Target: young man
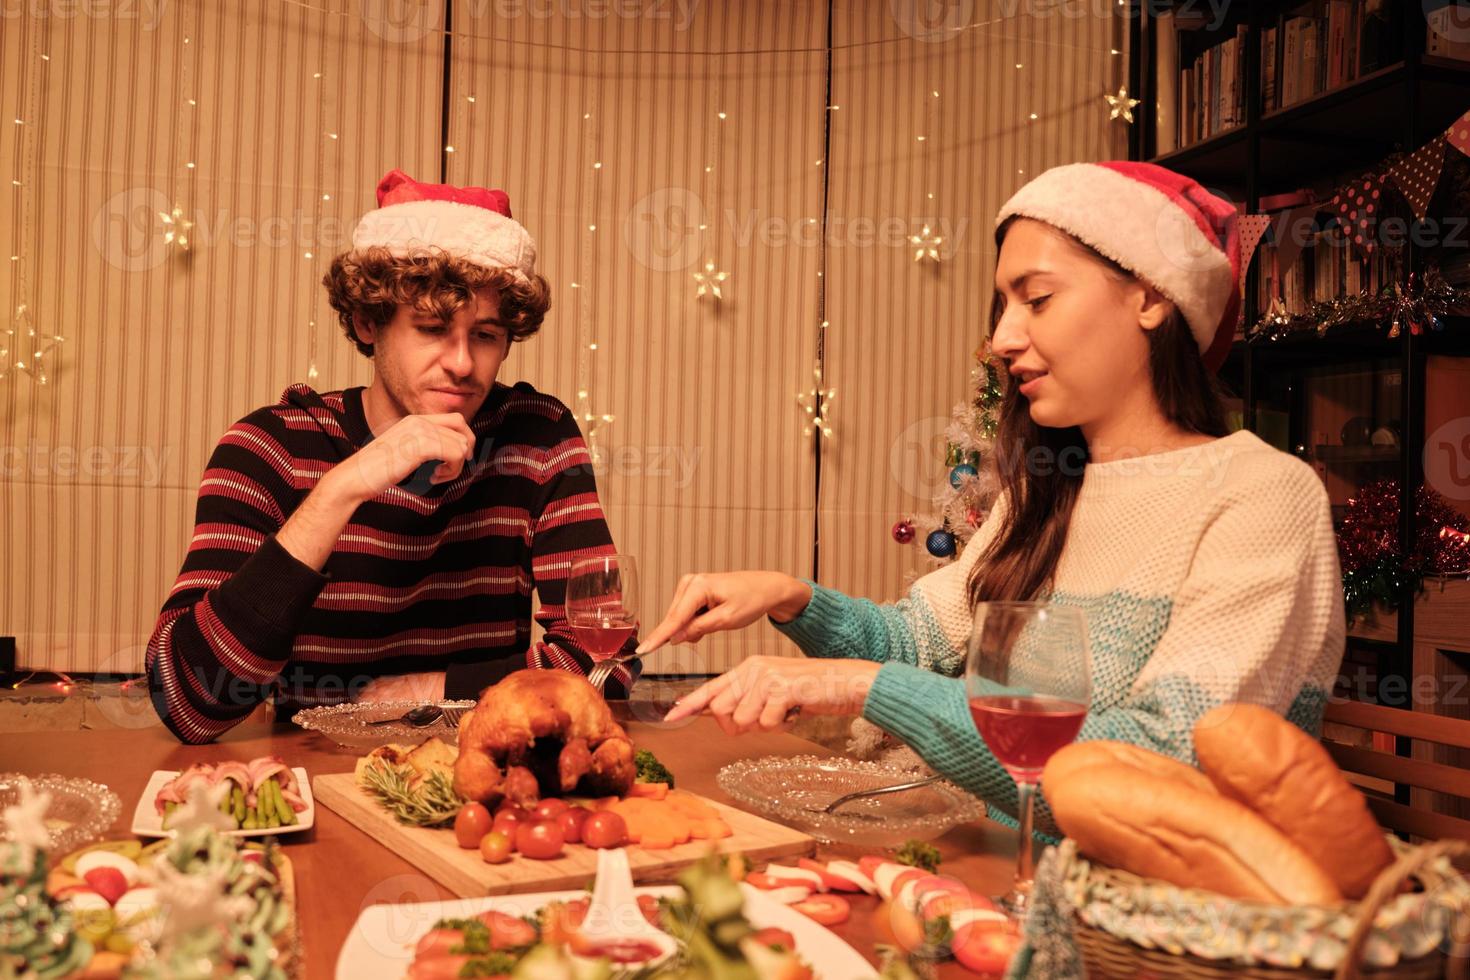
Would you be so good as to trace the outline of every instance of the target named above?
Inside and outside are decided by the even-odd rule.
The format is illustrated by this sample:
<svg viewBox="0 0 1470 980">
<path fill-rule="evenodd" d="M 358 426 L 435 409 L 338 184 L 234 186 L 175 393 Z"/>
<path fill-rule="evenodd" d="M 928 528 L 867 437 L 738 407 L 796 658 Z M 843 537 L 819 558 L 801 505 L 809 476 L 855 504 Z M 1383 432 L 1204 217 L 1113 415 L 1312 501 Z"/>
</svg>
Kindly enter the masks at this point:
<svg viewBox="0 0 1470 980">
<path fill-rule="evenodd" d="M 347 336 L 375 365 L 370 386 L 320 394 L 303 385 L 290 386 L 277 404 L 252 412 L 221 437 L 200 483 L 195 530 L 188 554 L 147 647 L 146 668 L 156 711 L 181 741 L 211 741 L 272 697 L 280 709 L 348 700 L 429 700 L 472 697 L 510 672 L 528 666 L 584 672 L 592 665 L 563 621 L 563 590 L 573 559 L 614 553 L 583 439 L 568 408 L 522 382 L 510 388 L 495 381 L 512 343 L 536 333 L 549 306 L 548 283 L 534 271 L 535 247 L 501 191 L 420 184 L 395 169 L 378 185 L 379 208 L 362 217 L 351 250 L 337 257 L 324 281 Z M 531 647 L 531 589 L 538 594 L 546 642 Z M 620 667 L 605 687 L 609 697 L 625 697 L 635 675 Z"/>
</svg>

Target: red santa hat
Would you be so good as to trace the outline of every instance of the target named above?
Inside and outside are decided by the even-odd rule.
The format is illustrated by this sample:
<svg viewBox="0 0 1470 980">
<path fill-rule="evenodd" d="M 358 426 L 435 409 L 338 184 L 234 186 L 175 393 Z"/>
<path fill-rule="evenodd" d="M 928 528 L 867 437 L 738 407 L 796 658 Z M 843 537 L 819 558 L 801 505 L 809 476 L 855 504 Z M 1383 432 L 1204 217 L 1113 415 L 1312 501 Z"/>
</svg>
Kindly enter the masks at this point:
<svg viewBox="0 0 1470 980">
<path fill-rule="evenodd" d="M 385 247 L 397 258 L 442 251 L 489 269 L 504 269 L 526 280 L 534 273 L 535 243 L 525 228 L 512 219 L 508 196 L 503 190 L 420 183 L 396 168 L 383 177 L 377 189 L 378 208 L 362 216 L 353 233 L 353 248 Z"/>
<path fill-rule="evenodd" d="M 1241 275 L 1236 208 L 1232 203 L 1210 193 L 1193 180 L 1160 166 L 1142 162 L 1110 161 L 1052 167 L 1025 185 L 999 210 L 996 226 L 1014 216 L 1033 218 L 1066 232 L 1149 283 L 1179 309 L 1197 342 L 1207 368 L 1217 371 L 1228 353 L 1240 313 Z"/>
</svg>

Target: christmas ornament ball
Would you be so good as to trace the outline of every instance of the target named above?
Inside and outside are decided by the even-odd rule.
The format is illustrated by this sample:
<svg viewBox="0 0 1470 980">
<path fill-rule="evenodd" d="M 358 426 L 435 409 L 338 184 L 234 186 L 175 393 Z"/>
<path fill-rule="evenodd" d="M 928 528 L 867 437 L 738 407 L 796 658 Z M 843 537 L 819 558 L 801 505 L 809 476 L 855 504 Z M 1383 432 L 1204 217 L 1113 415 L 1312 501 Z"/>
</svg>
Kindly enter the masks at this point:
<svg viewBox="0 0 1470 980">
<path fill-rule="evenodd" d="M 900 544 L 909 544 L 915 537 L 915 528 L 911 521 L 905 519 L 897 522 L 892 527 L 891 532 L 893 539 Z"/>
<path fill-rule="evenodd" d="M 949 475 L 949 481 L 952 487 L 958 489 L 966 477 L 972 478 L 976 476 L 978 472 L 976 467 L 968 463 L 962 463 L 953 467 Z"/>
<path fill-rule="evenodd" d="M 947 558 L 953 555 L 956 549 L 956 540 L 954 535 L 948 531 L 939 529 L 930 533 L 926 541 L 926 548 L 931 555 L 937 558 Z"/>
</svg>

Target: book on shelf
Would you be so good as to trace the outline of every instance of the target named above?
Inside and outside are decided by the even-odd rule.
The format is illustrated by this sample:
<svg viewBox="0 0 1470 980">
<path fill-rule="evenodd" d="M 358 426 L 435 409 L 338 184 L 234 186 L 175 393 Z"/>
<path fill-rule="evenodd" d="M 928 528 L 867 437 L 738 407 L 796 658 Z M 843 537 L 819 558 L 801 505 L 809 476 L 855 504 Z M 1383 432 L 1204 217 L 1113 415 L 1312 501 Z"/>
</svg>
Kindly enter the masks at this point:
<svg viewBox="0 0 1470 980">
<path fill-rule="evenodd" d="M 1361 0 L 1316 0 L 1287 9 L 1274 25 L 1264 25 L 1261 31 L 1261 85 L 1263 113 L 1285 108 L 1350 83 L 1367 74 L 1396 62 L 1402 56 L 1398 6 Z M 1452 25 L 1455 11 L 1446 7 L 1450 12 L 1440 18 L 1447 25 Z M 1459 33 L 1470 39 L 1470 23 Z"/>
<path fill-rule="evenodd" d="M 1303 314 L 1311 305 L 1366 293 L 1376 293 L 1393 280 L 1392 262 L 1381 248 L 1365 258 L 1349 246 L 1339 231 L 1322 231 L 1314 234 L 1291 264 L 1281 267 L 1277 245 L 1264 243 L 1258 248 L 1255 309 L 1262 312 L 1270 308 L 1274 298 L 1280 298 L 1289 314 Z"/>
<path fill-rule="evenodd" d="M 1470 8 L 1454 0 L 1443 0 L 1443 5 L 1431 10 L 1434 0 L 1425 3 L 1426 26 L 1425 53 L 1431 56 L 1470 62 Z"/>
<path fill-rule="evenodd" d="M 1160 43 L 1171 45 L 1169 53 L 1161 52 L 1155 68 L 1159 71 L 1160 113 L 1172 108 L 1173 129 L 1165 138 L 1163 126 L 1157 134 L 1156 149 L 1160 153 L 1193 144 L 1245 122 L 1245 78 L 1244 55 L 1248 36 L 1246 25 L 1239 25 L 1233 34 L 1205 48 L 1187 62 L 1180 46 L 1183 32 L 1173 28 L 1159 31 Z M 1163 71 L 1171 64 L 1175 69 L 1166 76 Z"/>
</svg>

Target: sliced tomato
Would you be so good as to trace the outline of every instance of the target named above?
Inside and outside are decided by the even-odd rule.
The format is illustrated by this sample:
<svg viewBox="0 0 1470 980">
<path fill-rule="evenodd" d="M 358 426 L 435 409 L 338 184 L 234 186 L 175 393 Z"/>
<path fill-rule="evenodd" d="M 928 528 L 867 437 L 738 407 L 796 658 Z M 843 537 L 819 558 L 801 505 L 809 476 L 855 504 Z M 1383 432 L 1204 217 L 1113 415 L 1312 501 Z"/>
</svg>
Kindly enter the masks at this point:
<svg viewBox="0 0 1470 980">
<path fill-rule="evenodd" d="M 958 962 L 968 970 L 986 977 L 998 977 L 1004 974 L 1012 957 L 1021 944 L 1021 938 L 1012 928 L 984 923 L 962 926 L 956 931 L 953 944 L 953 952 Z"/>
<path fill-rule="evenodd" d="M 816 873 L 821 877 L 825 889 L 835 891 L 857 891 L 861 890 L 855 882 L 830 872 L 825 864 L 812 858 L 803 857 L 798 860 L 798 868 Z"/>
<path fill-rule="evenodd" d="M 809 880 L 798 878 L 786 878 L 773 876 L 765 872 L 751 872 L 745 876 L 745 881 L 755 887 L 764 890 L 770 890 L 788 887 L 798 887 L 812 890 L 812 884 Z"/>
<path fill-rule="evenodd" d="M 498 950 L 529 945 L 536 941 L 537 935 L 535 927 L 526 920 L 492 910 L 480 914 L 477 918 L 488 927 L 491 937 L 491 948 Z"/>
<path fill-rule="evenodd" d="M 877 856 L 868 855 L 860 858 L 858 862 L 858 866 L 861 872 L 869 878 L 875 880 L 875 872 L 877 868 L 885 864 L 897 863 L 888 858 Z"/>
<path fill-rule="evenodd" d="M 775 927 L 767 927 L 758 930 L 751 936 L 754 940 L 762 945 L 781 951 L 795 951 L 795 940 L 791 932 Z"/>
<path fill-rule="evenodd" d="M 822 925 L 831 926 L 844 922 L 850 917 L 851 907 L 847 899 L 837 895 L 817 893 L 800 902 L 792 904 L 791 908 L 802 913 Z"/>
<path fill-rule="evenodd" d="M 428 958 L 418 958 L 410 965 L 407 976 L 408 980 L 459 980 L 460 972 L 471 959 L 469 955 L 445 955 Z M 499 980 L 499 978 L 490 978 L 490 980 Z M 504 978 L 509 975 L 499 975 Z"/>
<path fill-rule="evenodd" d="M 430 959 L 448 956 L 452 947 L 462 944 L 463 940 L 463 934 L 459 929 L 433 929 L 419 940 L 415 948 L 415 958 Z"/>
<path fill-rule="evenodd" d="M 656 927 L 661 928 L 661 910 L 656 896 L 645 894 L 641 894 L 636 897 L 640 911 L 646 920 Z"/>
</svg>

